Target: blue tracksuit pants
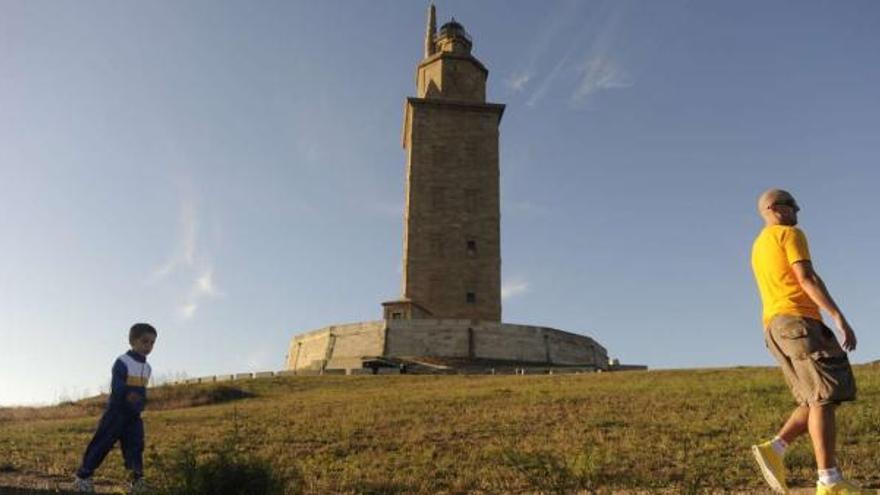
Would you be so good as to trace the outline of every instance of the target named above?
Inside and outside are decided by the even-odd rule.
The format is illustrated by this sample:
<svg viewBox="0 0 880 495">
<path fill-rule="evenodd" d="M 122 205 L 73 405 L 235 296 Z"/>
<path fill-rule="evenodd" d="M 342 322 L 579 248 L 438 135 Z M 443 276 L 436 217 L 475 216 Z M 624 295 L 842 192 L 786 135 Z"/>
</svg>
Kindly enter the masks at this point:
<svg viewBox="0 0 880 495">
<path fill-rule="evenodd" d="M 89 478 L 100 465 L 118 440 L 121 444 L 125 467 L 132 472 L 135 477 L 142 476 L 143 468 L 144 433 L 143 422 L 140 415 L 114 407 L 109 407 L 105 412 L 101 419 L 97 429 L 83 456 L 81 467 L 77 470 L 77 476 L 81 478 Z"/>
</svg>

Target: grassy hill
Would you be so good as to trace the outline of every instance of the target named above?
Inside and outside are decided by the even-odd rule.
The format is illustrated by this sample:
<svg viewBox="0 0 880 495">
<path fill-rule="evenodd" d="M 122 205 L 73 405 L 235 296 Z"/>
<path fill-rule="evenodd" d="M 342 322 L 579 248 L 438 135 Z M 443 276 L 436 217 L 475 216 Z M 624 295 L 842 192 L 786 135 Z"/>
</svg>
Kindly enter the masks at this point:
<svg viewBox="0 0 880 495">
<path fill-rule="evenodd" d="M 772 435 L 793 405 L 777 369 L 744 368 L 561 375 L 491 376 L 359 376 L 289 377 L 214 384 L 151 388 L 150 408 L 144 415 L 147 434 L 147 477 L 157 479 L 184 454 L 200 456 L 230 448 L 271 463 L 286 476 L 294 493 L 557 493 L 632 490 L 674 493 L 733 492 L 764 493 L 764 486 L 747 447 Z M 69 481 L 96 424 L 103 402 L 99 398 L 47 408 L 0 408 L 0 485 L 56 487 Z M 861 400 L 840 408 L 840 461 L 845 474 L 867 486 L 880 487 L 880 366 L 856 366 Z M 805 438 L 796 444 L 788 457 L 793 485 L 813 485 L 815 477 L 810 446 Z M 106 491 L 122 485 L 125 478 L 119 453 L 114 451 L 97 474 L 98 486 Z"/>
</svg>

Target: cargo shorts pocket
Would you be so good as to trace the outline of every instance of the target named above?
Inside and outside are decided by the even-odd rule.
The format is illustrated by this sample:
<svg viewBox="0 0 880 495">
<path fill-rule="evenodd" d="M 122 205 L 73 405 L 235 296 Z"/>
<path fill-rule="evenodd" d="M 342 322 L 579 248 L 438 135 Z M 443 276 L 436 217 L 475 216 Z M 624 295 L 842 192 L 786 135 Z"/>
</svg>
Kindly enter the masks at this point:
<svg viewBox="0 0 880 495">
<path fill-rule="evenodd" d="M 845 353 L 840 353 L 824 351 L 820 351 L 809 355 L 813 362 L 812 371 L 814 375 L 815 388 L 814 393 L 819 402 L 828 402 L 833 403 L 854 400 L 856 395 L 855 381 L 848 358 Z"/>
<path fill-rule="evenodd" d="M 779 348 L 783 354 L 791 359 L 803 360 L 810 358 L 811 354 L 817 351 L 815 339 L 811 337 L 811 332 L 803 319 L 799 318 L 779 318 L 772 322 L 771 331 Z"/>
</svg>

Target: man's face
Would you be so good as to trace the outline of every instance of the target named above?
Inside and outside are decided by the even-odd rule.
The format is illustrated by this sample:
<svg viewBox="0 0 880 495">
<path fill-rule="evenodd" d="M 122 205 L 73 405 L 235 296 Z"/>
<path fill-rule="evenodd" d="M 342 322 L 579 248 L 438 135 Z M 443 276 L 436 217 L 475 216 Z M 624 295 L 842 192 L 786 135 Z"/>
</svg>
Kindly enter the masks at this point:
<svg viewBox="0 0 880 495">
<path fill-rule="evenodd" d="M 150 333 L 146 333 L 132 340 L 130 344 L 133 351 L 146 357 L 152 350 L 156 340 L 156 335 Z"/>
<path fill-rule="evenodd" d="M 792 226 L 797 225 L 798 221 L 797 215 L 800 209 L 792 195 L 784 194 L 775 198 L 768 207 L 775 213 L 781 225 L 785 225 Z"/>
</svg>

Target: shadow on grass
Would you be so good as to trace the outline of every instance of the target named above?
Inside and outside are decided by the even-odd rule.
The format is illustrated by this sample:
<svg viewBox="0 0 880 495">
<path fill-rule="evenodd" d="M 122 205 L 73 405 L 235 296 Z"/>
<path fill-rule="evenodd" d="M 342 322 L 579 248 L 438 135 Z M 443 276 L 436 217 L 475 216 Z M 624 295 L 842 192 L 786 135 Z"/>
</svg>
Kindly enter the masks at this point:
<svg viewBox="0 0 880 495">
<path fill-rule="evenodd" d="M 63 495 L 72 494 L 75 492 L 65 491 L 60 491 L 52 489 L 44 489 L 46 490 L 38 489 L 20 488 L 4 487 L 0 486 L 0 495 L 37 495 L 50 494 Z"/>
<path fill-rule="evenodd" d="M 392 482 L 358 482 L 352 488 L 354 492 L 360 495 L 392 495 L 408 493 L 413 493 L 412 488 L 406 485 Z"/>
<path fill-rule="evenodd" d="M 531 452 L 520 452 L 513 450 L 504 453 L 505 464 L 519 474 L 535 492 L 562 495 L 573 493 L 582 493 L 590 495 L 604 493 L 599 485 L 600 477 L 601 461 L 597 452 L 588 449 L 570 458 L 566 458 L 559 454 L 547 451 Z"/>
<path fill-rule="evenodd" d="M 589 495 L 609 494 L 620 489 L 673 491 L 680 495 L 698 495 L 712 492 L 709 476 L 712 467 L 705 463 L 706 456 L 701 455 L 695 448 L 694 440 L 688 437 L 681 437 L 677 443 L 681 448 L 680 452 L 671 452 L 670 462 L 676 467 L 667 480 L 645 479 L 634 475 L 625 479 L 620 479 L 620 473 L 604 473 L 609 466 L 609 453 L 596 446 L 586 446 L 577 454 L 567 457 L 555 451 L 522 452 L 512 449 L 504 453 L 505 464 L 519 475 L 534 493 L 565 495 L 575 493 Z"/>
<path fill-rule="evenodd" d="M 161 386 L 149 389 L 148 410 L 165 410 L 186 408 L 225 403 L 254 397 L 258 394 L 229 385 L 211 384 L 191 385 Z M 14 407 L 0 408 L 0 422 L 7 422 L 40 419 L 64 419 L 100 415 L 106 407 L 108 397 L 105 393 L 98 396 L 88 398 L 77 401 L 67 401 L 53 406 L 39 407 Z"/>
<path fill-rule="evenodd" d="M 154 410 L 161 410 L 185 408 L 226 403 L 258 396 L 253 392 L 229 385 L 208 384 L 206 385 L 162 386 L 150 389 L 149 409 Z"/>
</svg>

